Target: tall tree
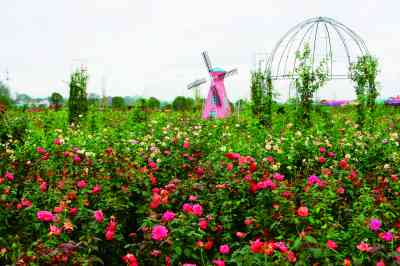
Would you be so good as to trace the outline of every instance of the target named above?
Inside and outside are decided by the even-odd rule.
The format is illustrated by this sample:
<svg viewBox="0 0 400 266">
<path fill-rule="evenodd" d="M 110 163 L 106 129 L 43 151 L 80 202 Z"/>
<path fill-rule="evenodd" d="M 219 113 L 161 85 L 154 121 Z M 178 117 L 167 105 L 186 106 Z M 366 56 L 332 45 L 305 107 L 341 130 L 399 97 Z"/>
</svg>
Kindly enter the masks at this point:
<svg viewBox="0 0 400 266">
<path fill-rule="evenodd" d="M 7 107 L 12 105 L 13 103 L 13 101 L 10 94 L 10 90 L 8 86 L 4 83 L 1 80 L 0 82 L 0 104 L 1 104 Z"/>
<path fill-rule="evenodd" d="M 126 106 L 124 100 L 124 98 L 120 96 L 114 96 L 116 97 L 112 97 L 112 108 L 118 109 L 122 109 Z"/>
<path fill-rule="evenodd" d="M 157 98 L 153 97 L 152 97 L 147 100 L 147 107 L 152 110 L 156 110 L 160 109 L 160 102 Z"/>
<path fill-rule="evenodd" d="M 63 102 L 63 98 L 61 94 L 56 92 L 52 93 L 49 99 L 51 104 L 56 109 L 54 110 L 59 110 L 61 107 Z"/>
<path fill-rule="evenodd" d="M 195 102 L 194 101 L 192 98 L 186 98 L 182 96 L 177 96 L 172 103 L 172 106 L 173 110 L 178 111 L 186 111 L 193 110 Z"/>
</svg>

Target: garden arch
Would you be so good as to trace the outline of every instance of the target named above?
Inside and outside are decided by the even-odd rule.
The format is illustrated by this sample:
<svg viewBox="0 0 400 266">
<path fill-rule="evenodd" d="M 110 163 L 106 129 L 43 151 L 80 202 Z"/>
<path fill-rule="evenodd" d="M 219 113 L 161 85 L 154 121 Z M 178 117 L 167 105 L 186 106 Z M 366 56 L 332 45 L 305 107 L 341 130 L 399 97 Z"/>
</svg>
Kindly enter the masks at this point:
<svg viewBox="0 0 400 266">
<path fill-rule="evenodd" d="M 310 47 L 312 62 L 312 67 L 314 71 L 320 64 L 322 60 L 326 60 L 326 66 L 329 80 L 347 79 L 351 79 L 350 66 L 361 56 L 368 55 L 369 51 L 363 39 L 351 29 L 345 25 L 331 18 L 325 17 L 316 17 L 304 21 L 291 28 L 276 44 L 272 52 L 267 59 L 265 72 L 269 73 L 271 80 L 292 80 L 298 78 L 293 73 L 299 63 L 296 57 L 296 53 L 302 50 L 307 43 Z M 289 98 L 291 89 L 291 85 L 289 88 Z"/>
</svg>

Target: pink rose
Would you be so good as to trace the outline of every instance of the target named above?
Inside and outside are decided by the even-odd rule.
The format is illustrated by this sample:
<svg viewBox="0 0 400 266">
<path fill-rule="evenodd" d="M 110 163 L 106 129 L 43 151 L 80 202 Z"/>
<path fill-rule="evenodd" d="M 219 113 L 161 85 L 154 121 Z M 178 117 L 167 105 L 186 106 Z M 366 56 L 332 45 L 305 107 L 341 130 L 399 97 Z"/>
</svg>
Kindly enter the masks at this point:
<svg viewBox="0 0 400 266">
<path fill-rule="evenodd" d="M 51 236 L 52 235 L 59 236 L 61 233 L 61 229 L 54 225 L 50 225 L 49 231 Z"/>
<path fill-rule="evenodd" d="M 182 208 L 185 213 L 192 213 L 193 211 L 192 205 L 188 203 L 184 203 Z"/>
<path fill-rule="evenodd" d="M 99 193 L 100 191 L 101 193 L 101 186 L 98 184 L 96 184 L 92 189 L 92 193 L 95 194 Z"/>
<path fill-rule="evenodd" d="M 262 251 L 264 244 L 260 239 L 256 239 L 255 241 L 250 241 L 250 248 L 253 253 L 262 253 Z"/>
<path fill-rule="evenodd" d="M 152 229 L 152 239 L 156 240 L 157 241 L 161 241 L 167 238 L 168 234 L 168 230 L 165 226 L 161 225 L 155 225 Z"/>
<path fill-rule="evenodd" d="M 273 176 L 274 179 L 278 181 L 283 181 L 284 179 L 284 175 L 283 175 L 279 173 L 275 173 Z"/>
<path fill-rule="evenodd" d="M 326 244 L 329 249 L 336 250 L 338 246 L 337 245 L 334 241 L 330 240 L 328 240 Z"/>
<path fill-rule="evenodd" d="M 216 259 L 212 261 L 215 266 L 225 266 L 225 261 L 222 259 Z"/>
<path fill-rule="evenodd" d="M 73 158 L 73 162 L 76 163 L 77 163 L 81 162 L 81 158 L 79 156 L 75 155 Z"/>
<path fill-rule="evenodd" d="M 52 142 L 56 145 L 61 145 L 63 143 L 62 139 L 58 138 L 57 138 Z"/>
<path fill-rule="evenodd" d="M 208 221 L 205 219 L 200 219 L 199 223 L 198 224 L 200 229 L 205 230 L 207 229 L 208 225 Z"/>
<path fill-rule="evenodd" d="M 100 210 L 96 210 L 94 213 L 95 220 L 99 223 L 103 223 L 104 219 L 104 215 L 102 211 Z"/>
<path fill-rule="evenodd" d="M 226 152 L 225 157 L 231 160 L 236 160 L 240 159 L 240 154 L 238 153 L 227 153 Z"/>
<path fill-rule="evenodd" d="M 111 216 L 110 220 L 106 228 L 105 236 L 106 240 L 110 240 L 109 241 L 114 239 L 114 236 L 117 229 L 117 223 L 115 219 L 115 217 Z"/>
<path fill-rule="evenodd" d="M 359 250 L 364 252 L 368 252 L 372 249 L 371 248 L 368 244 L 369 243 L 362 242 L 357 245 L 357 249 L 359 249 Z"/>
<path fill-rule="evenodd" d="M 129 266 L 137 266 L 139 265 L 137 259 L 133 254 L 129 253 L 127 254 L 126 255 L 122 257 L 122 260 Z"/>
<path fill-rule="evenodd" d="M 46 192 L 47 190 L 47 186 L 48 186 L 47 182 L 42 182 L 41 184 L 40 182 L 39 188 L 41 192 Z"/>
<path fill-rule="evenodd" d="M 36 150 L 39 154 L 43 154 L 47 152 L 46 151 L 43 147 L 37 147 Z"/>
<path fill-rule="evenodd" d="M 280 252 L 284 253 L 288 252 L 288 248 L 284 242 L 281 241 L 279 242 L 274 243 L 275 247 L 279 249 Z"/>
<path fill-rule="evenodd" d="M 222 254 L 229 254 L 230 250 L 230 249 L 229 245 L 225 244 L 223 246 L 222 244 L 219 248 L 219 252 Z"/>
<path fill-rule="evenodd" d="M 56 213 L 60 213 L 63 212 L 64 208 L 59 206 L 56 206 L 53 211 Z"/>
<path fill-rule="evenodd" d="M 38 211 L 37 214 L 37 218 L 41 221 L 45 222 L 49 222 L 53 221 L 53 217 L 54 218 L 52 213 L 48 211 Z"/>
<path fill-rule="evenodd" d="M 320 178 L 318 176 L 312 175 L 308 177 L 307 184 L 309 185 L 320 184 L 321 182 Z"/>
<path fill-rule="evenodd" d="M 155 162 L 151 161 L 150 160 L 148 164 L 150 168 L 155 169 L 157 168 L 157 164 Z"/>
<path fill-rule="evenodd" d="M 30 207 L 32 206 L 32 202 L 30 200 L 23 198 L 21 200 L 21 204 L 22 206 L 28 208 L 26 207 Z"/>
<path fill-rule="evenodd" d="M 189 195 L 189 201 L 196 201 L 197 200 L 197 196 L 193 195 Z"/>
<path fill-rule="evenodd" d="M 190 147 L 190 143 L 188 141 L 184 141 L 183 145 L 182 145 L 184 149 L 188 149 Z"/>
<path fill-rule="evenodd" d="M 308 208 L 303 206 L 301 207 L 299 207 L 297 211 L 298 216 L 303 217 L 307 217 L 308 215 Z"/>
<path fill-rule="evenodd" d="M 70 208 L 69 213 L 69 215 L 74 216 L 77 214 L 78 210 L 78 208 L 74 207 L 72 208 Z"/>
<path fill-rule="evenodd" d="M 115 231 L 109 230 L 107 230 L 105 234 L 105 235 L 106 240 L 110 240 L 109 241 L 114 239 Z"/>
<path fill-rule="evenodd" d="M 14 175 L 10 172 L 6 172 L 4 176 L 8 181 L 13 181 L 14 179 Z"/>
<path fill-rule="evenodd" d="M 78 188 L 82 189 L 86 187 L 87 186 L 87 182 L 84 180 L 79 180 L 77 183 Z"/>
<path fill-rule="evenodd" d="M 238 238 L 242 238 L 246 237 L 247 234 L 243 232 L 236 232 L 235 234 Z"/>
<path fill-rule="evenodd" d="M 200 216 L 202 216 L 203 212 L 203 207 L 199 204 L 194 204 L 192 208 L 194 214 L 199 217 Z"/>
<path fill-rule="evenodd" d="M 373 231 L 378 231 L 380 228 L 382 224 L 380 220 L 375 218 L 373 220 L 372 218 L 369 224 L 369 228 Z"/>
<path fill-rule="evenodd" d="M 170 211 L 165 211 L 162 217 L 163 222 L 164 221 L 169 222 L 175 219 L 176 214 L 174 212 Z"/>
<path fill-rule="evenodd" d="M 388 242 L 393 240 L 393 234 L 389 231 L 385 232 L 383 232 L 379 233 L 379 238 L 381 238 L 383 240 Z"/>
</svg>

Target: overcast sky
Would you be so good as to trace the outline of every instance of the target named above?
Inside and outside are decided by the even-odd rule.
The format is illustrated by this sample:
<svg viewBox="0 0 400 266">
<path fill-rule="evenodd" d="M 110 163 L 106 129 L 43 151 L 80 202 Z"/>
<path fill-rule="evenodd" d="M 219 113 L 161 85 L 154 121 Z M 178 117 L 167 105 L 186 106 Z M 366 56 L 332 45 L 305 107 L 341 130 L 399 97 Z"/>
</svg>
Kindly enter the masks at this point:
<svg viewBox="0 0 400 266">
<path fill-rule="evenodd" d="M 101 88 L 104 83 L 109 95 L 152 96 L 169 100 L 179 95 L 192 95 L 185 86 L 195 79 L 208 76 L 200 52 L 207 49 L 214 65 L 227 69 L 238 68 L 240 73 L 225 82 L 231 99 L 249 96 L 249 83 L 250 71 L 255 65 L 255 53 L 269 53 L 282 35 L 292 26 L 310 17 L 325 16 L 334 18 L 356 31 L 365 41 L 371 53 L 379 57 L 381 68 L 379 79 L 382 85 L 381 95 L 385 97 L 400 93 L 400 0 L 301 0 L 247 1 L 224 0 L 31 0 L 1 0 L 0 5 L 0 23 L 1 27 L 0 44 L 0 78 L 5 78 L 4 73 L 8 68 L 12 92 L 27 93 L 36 97 L 47 96 L 56 91 L 66 96 L 68 92 L 66 82 L 73 68 L 85 63 L 90 71 L 89 92 L 101 94 Z M 351 84 L 332 83 L 322 95 L 328 97 L 347 98 L 354 96 Z M 204 95 L 208 88 L 205 84 L 201 89 Z"/>
</svg>

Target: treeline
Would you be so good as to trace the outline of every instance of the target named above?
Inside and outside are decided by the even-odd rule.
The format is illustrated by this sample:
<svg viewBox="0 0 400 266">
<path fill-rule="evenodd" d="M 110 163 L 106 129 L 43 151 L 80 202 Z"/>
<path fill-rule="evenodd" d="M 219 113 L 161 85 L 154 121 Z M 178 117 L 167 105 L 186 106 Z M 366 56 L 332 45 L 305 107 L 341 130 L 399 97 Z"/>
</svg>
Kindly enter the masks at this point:
<svg viewBox="0 0 400 266">
<path fill-rule="evenodd" d="M 96 94 L 91 93 L 88 95 L 83 95 L 83 101 L 86 101 L 88 106 L 97 106 L 101 108 L 126 109 L 130 109 L 138 106 L 145 110 L 162 110 L 189 111 L 200 110 L 202 107 L 203 99 L 195 99 L 188 97 L 178 96 L 172 101 L 162 101 L 154 97 L 147 98 L 127 96 L 101 97 Z M 65 99 L 60 93 L 55 92 L 46 98 L 36 98 L 32 97 L 27 94 L 18 94 L 14 100 L 11 96 L 10 88 L 4 83 L 0 81 L 0 105 L 7 109 L 10 108 L 51 108 L 57 110 L 61 108 L 69 106 L 69 98 Z"/>
</svg>

